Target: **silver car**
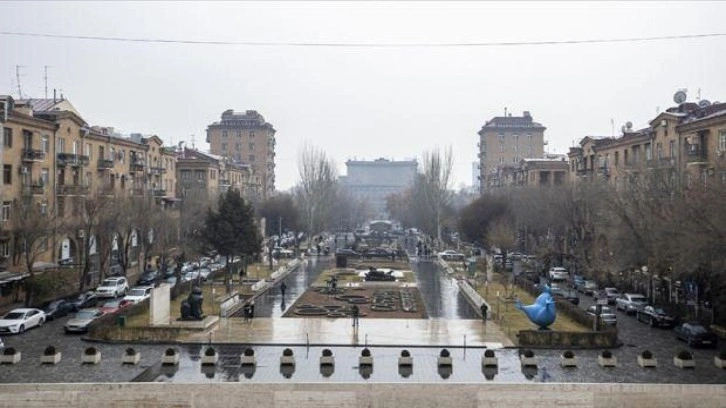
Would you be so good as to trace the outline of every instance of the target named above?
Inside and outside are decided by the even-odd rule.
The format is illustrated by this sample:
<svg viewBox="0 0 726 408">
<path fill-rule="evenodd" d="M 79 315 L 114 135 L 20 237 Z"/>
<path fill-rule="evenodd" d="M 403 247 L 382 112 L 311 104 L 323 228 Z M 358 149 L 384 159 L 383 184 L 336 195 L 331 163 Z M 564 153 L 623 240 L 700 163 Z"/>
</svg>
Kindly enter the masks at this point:
<svg viewBox="0 0 726 408">
<path fill-rule="evenodd" d="M 64 327 L 65 333 L 82 333 L 88 331 L 88 325 L 94 320 L 103 315 L 103 312 L 99 309 L 94 308 L 90 309 L 83 309 L 77 312 L 75 316 L 68 320 Z"/>
<path fill-rule="evenodd" d="M 613 325 L 617 325 L 617 318 L 615 314 L 610 307 L 606 306 L 601 306 L 601 310 L 600 317 L 602 322 Z M 596 310 L 597 306 L 594 305 L 589 307 L 586 311 L 587 315 L 596 316 Z"/>
</svg>

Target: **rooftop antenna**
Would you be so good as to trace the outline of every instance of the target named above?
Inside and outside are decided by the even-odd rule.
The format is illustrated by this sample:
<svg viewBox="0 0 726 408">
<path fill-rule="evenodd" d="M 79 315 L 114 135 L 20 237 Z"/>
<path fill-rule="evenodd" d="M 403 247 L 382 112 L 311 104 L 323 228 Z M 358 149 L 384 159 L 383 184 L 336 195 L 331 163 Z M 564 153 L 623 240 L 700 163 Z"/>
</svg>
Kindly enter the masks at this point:
<svg viewBox="0 0 726 408">
<path fill-rule="evenodd" d="M 614 120 L 615 119 L 611 118 L 611 136 L 614 137 Z"/>
<path fill-rule="evenodd" d="M 192 149 L 195 150 L 196 150 L 195 145 L 195 135 L 193 134 L 191 135 L 191 139 Z"/>
<path fill-rule="evenodd" d="M 25 68 L 25 66 L 17 65 L 15 67 L 16 75 L 16 79 L 18 91 L 19 98 L 23 100 L 22 88 L 20 78 L 20 68 Z"/>
<path fill-rule="evenodd" d="M 698 88 L 697 95 L 696 97 L 697 101 L 700 101 L 701 97 L 701 88 Z"/>
<path fill-rule="evenodd" d="M 53 68 L 53 66 L 44 65 L 44 74 L 45 94 L 45 99 L 48 99 L 48 68 Z"/>
<path fill-rule="evenodd" d="M 507 107 L 504 107 L 504 117 L 507 117 Z"/>
</svg>

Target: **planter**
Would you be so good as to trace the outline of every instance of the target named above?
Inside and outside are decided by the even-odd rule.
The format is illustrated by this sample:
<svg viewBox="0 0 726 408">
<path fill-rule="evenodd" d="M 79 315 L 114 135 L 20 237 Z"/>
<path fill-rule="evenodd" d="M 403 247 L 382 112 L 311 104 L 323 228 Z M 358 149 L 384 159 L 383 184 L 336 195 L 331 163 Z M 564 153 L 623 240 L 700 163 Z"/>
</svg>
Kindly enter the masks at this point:
<svg viewBox="0 0 726 408">
<path fill-rule="evenodd" d="M 201 365 L 209 366 L 212 365 L 216 365 L 220 356 L 216 353 L 213 355 L 203 355 L 201 359 Z"/>
<path fill-rule="evenodd" d="M 100 363 L 101 359 L 101 353 L 99 352 L 94 353 L 96 354 L 83 354 L 81 360 L 82 364 L 93 364 L 95 365 Z"/>
<path fill-rule="evenodd" d="M 726 359 L 721 359 L 717 356 L 714 356 L 714 362 L 715 366 L 722 369 L 726 368 Z"/>
<path fill-rule="evenodd" d="M 334 365 L 334 356 L 321 356 L 320 359 L 320 365 Z"/>
<path fill-rule="evenodd" d="M 412 366 L 413 364 L 413 357 L 409 357 L 411 356 L 407 357 L 399 357 L 398 360 L 398 365 L 401 366 Z"/>
<path fill-rule="evenodd" d="M 359 366 L 369 365 L 372 366 L 373 364 L 373 357 L 371 356 L 360 356 L 359 359 Z"/>
<path fill-rule="evenodd" d="M 135 365 L 139 363 L 141 357 L 139 352 L 136 353 L 132 355 L 124 354 L 122 358 L 122 364 L 126 364 Z"/>
<path fill-rule="evenodd" d="M 578 365 L 578 360 L 576 356 L 575 356 L 568 358 L 561 356 L 560 359 L 560 363 L 561 367 L 577 367 Z"/>
<path fill-rule="evenodd" d="M 522 354 L 520 357 L 521 366 L 524 367 L 537 367 L 537 361 L 536 357 L 526 357 Z"/>
<path fill-rule="evenodd" d="M 56 352 L 55 354 L 51 355 L 41 355 L 40 360 L 42 365 L 43 364 L 58 364 L 61 360 L 61 352 Z"/>
<path fill-rule="evenodd" d="M 653 368 L 657 367 L 657 359 L 655 358 L 650 358 L 648 359 L 643 357 L 639 355 L 637 358 L 637 362 L 640 367 L 647 368 L 651 367 Z"/>
<path fill-rule="evenodd" d="M 676 356 L 673 360 L 675 366 L 680 368 L 682 369 L 691 368 L 695 368 L 696 364 L 695 365 L 695 360 L 691 359 L 692 360 L 687 360 L 681 359 Z"/>
<path fill-rule="evenodd" d="M 599 354 L 598 359 L 598 364 L 602 367 L 617 367 L 617 358 L 615 357 L 606 358 Z"/>
<path fill-rule="evenodd" d="M 295 360 L 294 356 L 284 356 L 284 355 L 280 357 L 280 365 L 289 365 L 294 366 L 295 364 Z"/>
<path fill-rule="evenodd" d="M 256 366 L 256 357 L 254 356 L 247 356 L 243 355 L 240 357 L 241 361 L 241 365 L 246 366 Z"/>
<path fill-rule="evenodd" d="M 172 354 L 174 355 L 168 355 L 164 354 L 162 357 L 162 365 L 178 365 L 179 361 L 179 354 L 177 353 Z"/>
<path fill-rule="evenodd" d="M 489 357 L 483 356 L 482 359 L 482 366 L 485 367 L 498 367 L 498 357 Z"/>
<path fill-rule="evenodd" d="M 16 351 L 14 354 L 8 355 L 0 354 L 0 364 L 18 364 L 21 360 L 21 352 Z"/>
<path fill-rule="evenodd" d="M 438 357 L 438 366 L 452 366 L 453 364 L 453 358 L 451 357 L 440 357 L 442 356 Z"/>
</svg>

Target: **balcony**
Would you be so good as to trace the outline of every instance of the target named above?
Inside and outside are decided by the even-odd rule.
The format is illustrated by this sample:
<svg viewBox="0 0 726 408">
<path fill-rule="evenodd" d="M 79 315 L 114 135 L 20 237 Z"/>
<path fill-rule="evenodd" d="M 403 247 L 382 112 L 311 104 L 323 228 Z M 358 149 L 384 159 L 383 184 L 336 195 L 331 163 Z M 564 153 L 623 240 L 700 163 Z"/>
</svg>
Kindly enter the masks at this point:
<svg viewBox="0 0 726 408">
<path fill-rule="evenodd" d="M 153 196 L 156 197 L 161 197 L 166 196 L 166 190 L 162 189 L 157 189 L 153 190 Z"/>
<path fill-rule="evenodd" d="M 45 154 L 42 150 L 30 149 L 23 149 L 22 154 L 22 158 L 23 162 L 32 162 L 41 161 L 45 159 Z"/>
<path fill-rule="evenodd" d="M 219 181 L 219 185 L 222 186 L 226 186 L 231 185 L 231 183 L 229 179 L 220 179 Z"/>
<path fill-rule="evenodd" d="M 100 190 L 100 195 L 105 196 L 114 196 L 115 194 L 115 190 L 114 186 L 106 185 L 108 186 L 103 186 Z"/>
<path fill-rule="evenodd" d="M 22 185 L 22 192 L 23 196 L 42 195 L 44 195 L 45 191 L 44 185 L 40 183 L 34 183 L 30 184 L 26 184 Z"/>
<path fill-rule="evenodd" d="M 68 196 L 87 195 L 89 191 L 89 187 L 81 185 L 59 185 L 57 188 L 57 194 L 60 196 Z"/>
<path fill-rule="evenodd" d="M 62 167 L 69 165 L 76 167 L 85 166 L 89 165 L 89 158 L 88 156 L 69 153 L 57 153 L 57 166 Z"/>
<path fill-rule="evenodd" d="M 98 170 L 112 169 L 114 166 L 114 164 L 113 160 L 98 159 L 97 166 Z"/>
<path fill-rule="evenodd" d="M 648 161 L 648 167 L 652 169 L 656 169 L 669 168 L 675 167 L 676 163 L 676 159 L 669 157 L 662 157 L 660 158 L 656 158 Z"/>
<path fill-rule="evenodd" d="M 130 171 L 134 172 L 137 171 L 143 171 L 144 164 L 143 166 L 143 161 L 139 160 L 132 160 L 130 164 Z"/>
<path fill-rule="evenodd" d="M 162 167 L 150 167 L 149 170 L 150 174 L 155 175 L 161 175 L 166 173 L 167 171 L 167 169 Z"/>
<path fill-rule="evenodd" d="M 686 163 L 695 163 L 706 162 L 707 160 L 706 154 L 701 150 L 699 145 L 692 144 L 687 146 L 686 153 Z"/>
<path fill-rule="evenodd" d="M 598 175 L 605 177 L 609 177 L 610 175 L 610 168 L 607 166 L 600 166 L 598 169 Z"/>
</svg>

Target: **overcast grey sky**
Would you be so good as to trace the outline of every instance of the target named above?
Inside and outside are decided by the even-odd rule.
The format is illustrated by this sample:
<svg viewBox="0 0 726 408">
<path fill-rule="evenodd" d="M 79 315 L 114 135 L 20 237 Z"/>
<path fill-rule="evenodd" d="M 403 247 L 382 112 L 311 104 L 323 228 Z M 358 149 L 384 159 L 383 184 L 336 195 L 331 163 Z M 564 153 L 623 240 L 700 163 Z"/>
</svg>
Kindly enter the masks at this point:
<svg viewBox="0 0 726 408">
<path fill-rule="evenodd" d="M 206 149 L 205 128 L 226 109 L 257 109 L 277 130 L 277 188 L 286 189 L 297 183 L 297 156 L 305 140 L 322 148 L 337 161 L 342 173 L 346 159 L 411 158 L 435 147 L 451 146 L 455 156 L 455 185 L 471 183 L 471 162 L 476 161 L 478 131 L 487 119 L 503 113 L 504 107 L 518 115 L 526 109 L 547 128 L 548 151 L 562 153 L 584 135 L 611 135 L 611 117 L 618 128 L 628 120 L 642 128 L 657 112 L 672 105 L 672 94 L 679 88 L 689 88 L 689 99 L 695 100 L 698 88 L 705 99 L 726 101 L 726 37 L 629 43 L 497 47 L 405 48 L 285 47 L 164 44 L 40 38 L 0 35 L 0 92 L 16 96 L 15 65 L 23 65 L 21 81 L 25 95 L 43 97 L 43 66 L 49 65 L 49 88 L 60 88 L 91 124 L 113 126 L 124 132 L 157 133 L 168 145 L 195 136 L 197 147 Z M 411 2 L 234 3 L 2 2 L 0 6 L 0 30 L 72 35 L 216 41 L 395 43 L 533 41 L 642 37 L 725 32 L 726 2 L 577 3 Z"/>
</svg>

